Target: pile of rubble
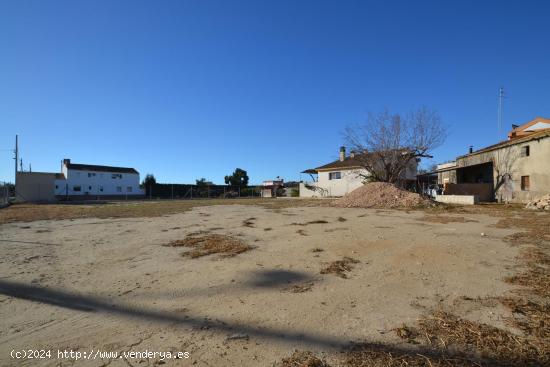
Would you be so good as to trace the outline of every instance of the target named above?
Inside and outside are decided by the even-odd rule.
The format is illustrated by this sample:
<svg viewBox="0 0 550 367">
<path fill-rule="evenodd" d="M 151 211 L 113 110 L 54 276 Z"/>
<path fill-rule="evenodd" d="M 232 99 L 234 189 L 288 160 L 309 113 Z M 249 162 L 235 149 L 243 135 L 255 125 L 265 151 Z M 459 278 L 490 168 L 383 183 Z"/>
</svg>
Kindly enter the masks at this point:
<svg viewBox="0 0 550 367">
<path fill-rule="evenodd" d="M 432 201 L 412 192 L 407 191 L 389 183 L 377 182 L 369 183 L 347 194 L 341 198 L 335 201 L 332 205 L 338 207 L 374 208 L 409 208 L 424 207 L 433 205 Z"/>
<path fill-rule="evenodd" d="M 530 201 L 526 206 L 527 209 L 531 209 L 535 210 L 539 209 L 540 210 L 546 210 L 550 211 L 550 194 L 547 194 L 537 199 Z"/>
</svg>

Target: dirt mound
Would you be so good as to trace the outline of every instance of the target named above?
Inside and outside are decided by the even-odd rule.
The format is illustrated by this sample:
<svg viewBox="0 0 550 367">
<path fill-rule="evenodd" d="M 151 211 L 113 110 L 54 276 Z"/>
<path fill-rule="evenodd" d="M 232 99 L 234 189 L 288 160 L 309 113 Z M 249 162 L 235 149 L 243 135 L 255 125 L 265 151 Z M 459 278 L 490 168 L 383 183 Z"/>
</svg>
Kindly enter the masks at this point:
<svg viewBox="0 0 550 367">
<path fill-rule="evenodd" d="M 410 208 L 432 206 L 433 202 L 424 198 L 418 194 L 401 189 L 390 183 L 376 182 L 368 183 L 361 187 L 347 194 L 341 198 L 335 201 L 332 205 L 338 207 L 376 208 Z"/>
</svg>

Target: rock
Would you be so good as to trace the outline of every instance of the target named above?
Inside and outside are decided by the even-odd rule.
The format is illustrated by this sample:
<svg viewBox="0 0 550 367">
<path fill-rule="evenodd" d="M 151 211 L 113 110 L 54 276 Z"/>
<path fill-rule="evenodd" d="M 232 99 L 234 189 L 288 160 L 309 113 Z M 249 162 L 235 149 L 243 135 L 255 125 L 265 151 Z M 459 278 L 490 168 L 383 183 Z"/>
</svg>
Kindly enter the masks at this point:
<svg viewBox="0 0 550 367">
<path fill-rule="evenodd" d="M 537 199 L 535 199 L 527 203 L 525 207 L 526 209 L 537 210 L 550 210 L 550 194 L 547 194 Z"/>
</svg>

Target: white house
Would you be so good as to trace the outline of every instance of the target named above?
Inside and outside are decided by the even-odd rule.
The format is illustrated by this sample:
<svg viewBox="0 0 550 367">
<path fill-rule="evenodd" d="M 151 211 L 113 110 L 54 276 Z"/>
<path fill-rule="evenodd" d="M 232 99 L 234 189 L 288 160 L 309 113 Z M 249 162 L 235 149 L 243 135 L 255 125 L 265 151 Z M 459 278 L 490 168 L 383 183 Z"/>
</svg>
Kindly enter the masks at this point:
<svg viewBox="0 0 550 367">
<path fill-rule="evenodd" d="M 80 164 L 71 163 L 70 159 L 64 159 L 62 165 L 62 178 L 55 179 L 55 196 L 60 199 L 65 198 L 74 198 L 78 199 L 106 197 L 134 197 L 144 195 L 144 191 L 140 188 L 139 172 L 133 168 Z"/>
<path fill-rule="evenodd" d="M 300 197 L 337 197 L 342 196 L 362 186 L 369 173 L 360 163 L 361 156 L 352 152 L 349 156 L 346 156 L 345 147 L 341 147 L 339 153 L 339 159 L 335 161 L 313 169 L 309 169 L 302 172 L 312 175 L 313 180 L 308 182 L 304 181 L 300 182 Z M 404 174 L 404 180 L 416 180 L 417 164 L 416 160 L 412 160 Z"/>
</svg>

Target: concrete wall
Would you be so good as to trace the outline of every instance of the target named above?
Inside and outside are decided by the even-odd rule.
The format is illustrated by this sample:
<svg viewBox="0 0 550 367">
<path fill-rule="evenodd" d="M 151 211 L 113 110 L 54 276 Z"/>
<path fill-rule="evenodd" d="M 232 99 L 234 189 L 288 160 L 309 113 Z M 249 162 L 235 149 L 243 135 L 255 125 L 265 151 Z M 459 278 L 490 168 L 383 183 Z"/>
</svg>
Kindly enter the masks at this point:
<svg viewBox="0 0 550 367">
<path fill-rule="evenodd" d="M 26 172 L 18 172 L 16 178 L 16 197 L 18 201 L 45 202 L 55 202 L 55 197 L 54 190 L 56 173 Z"/>
<path fill-rule="evenodd" d="M 66 174 L 66 179 L 55 180 L 55 195 L 62 196 L 141 196 L 145 194 L 143 190 L 139 187 L 139 174 L 128 173 L 106 172 L 88 171 L 72 170 L 65 170 Z M 80 192 L 74 189 L 80 185 Z M 114 179 L 113 174 L 117 175 Z M 120 179 L 118 175 L 122 175 Z"/>
<path fill-rule="evenodd" d="M 467 183 L 463 184 L 444 184 L 444 195 L 467 195 L 476 196 L 478 201 L 487 202 L 494 200 L 493 189 L 493 184 L 478 183 L 480 184 L 472 183 Z"/>
<path fill-rule="evenodd" d="M 436 195 L 435 200 L 435 201 L 449 204 L 468 205 L 474 205 L 477 201 L 478 203 L 477 197 L 473 195 Z"/>
</svg>

